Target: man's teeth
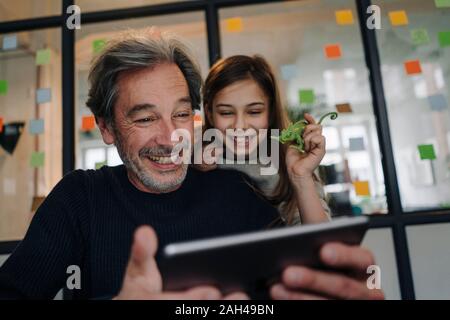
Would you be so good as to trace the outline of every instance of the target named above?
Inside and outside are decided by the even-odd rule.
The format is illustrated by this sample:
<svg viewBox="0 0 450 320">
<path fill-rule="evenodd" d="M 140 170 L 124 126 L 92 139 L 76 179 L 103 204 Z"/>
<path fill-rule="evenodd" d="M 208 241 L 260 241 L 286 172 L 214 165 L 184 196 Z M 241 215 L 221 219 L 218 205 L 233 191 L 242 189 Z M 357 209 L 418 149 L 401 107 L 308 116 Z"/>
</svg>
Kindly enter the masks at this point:
<svg viewBox="0 0 450 320">
<path fill-rule="evenodd" d="M 150 156 L 149 159 L 155 162 L 162 164 L 169 164 L 173 163 L 172 159 L 169 155 L 168 157 L 164 156 Z"/>
</svg>

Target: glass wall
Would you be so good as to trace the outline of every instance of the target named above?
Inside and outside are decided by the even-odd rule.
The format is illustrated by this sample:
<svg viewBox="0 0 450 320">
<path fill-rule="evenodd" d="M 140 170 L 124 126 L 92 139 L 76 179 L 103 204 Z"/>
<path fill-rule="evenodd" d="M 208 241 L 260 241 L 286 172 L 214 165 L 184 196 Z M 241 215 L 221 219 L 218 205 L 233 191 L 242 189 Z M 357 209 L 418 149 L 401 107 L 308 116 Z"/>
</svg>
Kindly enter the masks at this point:
<svg viewBox="0 0 450 320">
<path fill-rule="evenodd" d="M 76 82 L 77 86 L 76 103 L 77 112 L 76 123 L 77 154 L 76 163 L 76 168 L 91 169 L 98 168 L 105 164 L 112 166 L 121 163 L 116 148 L 112 146 L 105 146 L 90 110 L 85 105 L 88 95 L 88 75 L 90 63 L 95 55 L 99 53 L 108 40 L 118 33 L 129 28 L 140 29 L 156 26 L 163 31 L 169 31 L 174 33 L 186 40 L 198 59 L 204 77 L 209 68 L 206 29 L 203 13 L 199 12 L 186 13 L 113 22 L 84 25 L 76 34 Z"/>
<path fill-rule="evenodd" d="M 154 5 L 171 3 L 187 1 L 188 0 L 126 0 L 128 1 L 120 0 L 76 0 L 75 2 L 80 8 L 82 12 L 90 12 L 94 11 L 107 10 L 127 8 L 134 7 L 150 5 Z"/>
<path fill-rule="evenodd" d="M 61 95 L 61 33 L 59 29 L 48 29 L 32 32 L 21 32 L 13 34 L 4 34 L 0 36 L 0 181 L 0 241 L 21 239 L 28 227 L 29 222 L 34 212 L 46 195 L 62 177 L 62 143 L 61 132 L 62 128 Z"/>
<path fill-rule="evenodd" d="M 450 126 L 448 104 L 450 93 L 450 7 L 437 7 L 435 1 L 413 0 L 372 1 L 382 9 L 382 28 L 376 32 L 382 66 L 383 82 L 386 95 L 394 154 L 401 197 L 404 211 L 414 211 L 428 209 L 450 208 Z"/>
<path fill-rule="evenodd" d="M 332 211 L 337 215 L 352 214 L 374 214 L 387 212 L 384 181 L 367 72 L 354 1 L 350 0 L 328 1 L 306 0 L 228 8 L 220 10 L 220 22 L 223 57 L 238 54 L 261 54 L 271 63 L 280 83 L 283 101 L 291 116 L 291 120 L 295 121 L 302 117 L 304 112 L 311 112 L 317 118 L 329 111 L 339 111 L 339 117 L 334 121 L 329 120 L 324 123 L 324 134 L 327 139 L 327 152 L 320 169 Z"/>
<path fill-rule="evenodd" d="M 0 22 L 19 20 L 32 18 L 36 18 L 55 15 L 60 15 L 62 11 L 61 0 L 0 0 Z"/>
</svg>

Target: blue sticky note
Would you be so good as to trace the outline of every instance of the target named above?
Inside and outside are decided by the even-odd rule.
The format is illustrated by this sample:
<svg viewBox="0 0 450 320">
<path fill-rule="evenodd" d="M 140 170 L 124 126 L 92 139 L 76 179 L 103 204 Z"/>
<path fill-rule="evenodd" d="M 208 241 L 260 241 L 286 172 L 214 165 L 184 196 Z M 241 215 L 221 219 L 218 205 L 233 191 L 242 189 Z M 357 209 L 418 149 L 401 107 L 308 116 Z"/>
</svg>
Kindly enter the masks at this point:
<svg viewBox="0 0 450 320">
<path fill-rule="evenodd" d="M 29 125 L 29 133 L 34 135 L 41 134 L 44 132 L 44 120 L 42 119 L 36 119 L 34 120 L 30 120 Z"/>
<path fill-rule="evenodd" d="M 38 89 L 36 92 L 36 100 L 37 104 L 41 104 L 50 102 L 51 100 L 51 89 L 49 88 L 41 88 L 43 89 Z"/>
<path fill-rule="evenodd" d="M 297 74 L 297 70 L 296 65 L 292 64 L 288 64 L 290 65 L 282 65 L 281 67 L 281 71 L 282 79 L 287 80 L 294 78 Z"/>
<path fill-rule="evenodd" d="M 428 101 L 432 110 L 435 111 L 442 111 L 448 107 L 448 105 L 447 100 L 445 96 L 441 94 L 437 94 L 428 97 Z"/>
<path fill-rule="evenodd" d="M 17 49 L 17 36 L 15 35 L 8 35 L 3 37 L 3 50 L 12 50 Z"/>
<path fill-rule="evenodd" d="M 364 151 L 365 149 L 364 139 L 363 137 L 359 137 L 357 138 L 350 138 L 349 141 L 349 150 L 352 151 Z"/>
</svg>

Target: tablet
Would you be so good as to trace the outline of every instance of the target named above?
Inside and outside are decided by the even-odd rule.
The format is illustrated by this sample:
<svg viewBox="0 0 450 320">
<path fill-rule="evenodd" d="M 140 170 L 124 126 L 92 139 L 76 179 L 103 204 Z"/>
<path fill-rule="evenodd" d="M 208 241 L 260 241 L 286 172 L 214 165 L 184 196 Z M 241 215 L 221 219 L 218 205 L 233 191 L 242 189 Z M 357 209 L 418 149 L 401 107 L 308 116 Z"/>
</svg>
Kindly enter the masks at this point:
<svg viewBox="0 0 450 320">
<path fill-rule="evenodd" d="M 318 255 L 320 247 L 327 242 L 339 242 L 351 245 L 357 245 L 361 242 L 368 227 L 368 217 L 352 217 L 338 218 L 329 222 L 311 225 L 285 227 L 271 230 L 179 243 L 167 245 L 163 250 L 163 256 L 159 265 L 163 280 L 164 289 L 172 291 L 182 290 L 201 285 L 214 285 L 225 294 L 237 291 L 245 291 L 253 297 L 264 297 L 272 283 L 278 279 L 283 269 L 291 265 L 298 265 L 326 269 L 321 263 Z"/>
</svg>

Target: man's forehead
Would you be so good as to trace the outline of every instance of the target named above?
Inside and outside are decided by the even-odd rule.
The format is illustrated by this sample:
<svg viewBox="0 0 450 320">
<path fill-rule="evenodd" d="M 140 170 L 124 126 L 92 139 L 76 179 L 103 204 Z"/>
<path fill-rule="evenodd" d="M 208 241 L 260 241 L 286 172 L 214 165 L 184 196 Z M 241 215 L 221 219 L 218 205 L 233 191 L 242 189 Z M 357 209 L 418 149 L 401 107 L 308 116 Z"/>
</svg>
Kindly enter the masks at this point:
<svg viewBox="0 0 450 320">
<path fill-rule="evenodd" d="M 182 72 L 176 65 L 167 63 L 151 68 L 146 68 L 135 70 L 125 72 L 119 75 L 117 83 L 118 87 L 119 100 L 121 103 L 129 106 L 138 103 L 156 103 L 151 99 L 169 98 L 176 101 L 184 98 L 189 95 L 189 88 Z"/>
</svg>

